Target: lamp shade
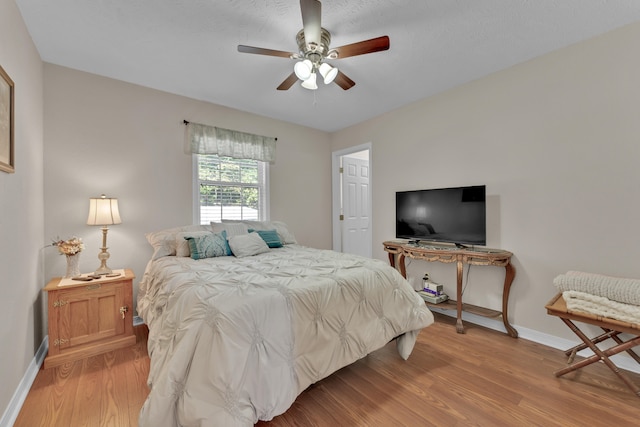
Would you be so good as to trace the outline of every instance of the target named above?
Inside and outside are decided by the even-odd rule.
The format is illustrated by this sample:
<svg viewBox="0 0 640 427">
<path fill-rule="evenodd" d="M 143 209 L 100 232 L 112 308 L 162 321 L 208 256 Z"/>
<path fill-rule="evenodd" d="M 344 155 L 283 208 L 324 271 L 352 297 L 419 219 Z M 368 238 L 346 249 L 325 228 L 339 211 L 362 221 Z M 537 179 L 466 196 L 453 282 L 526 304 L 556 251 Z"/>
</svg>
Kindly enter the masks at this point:
<svg viewBox="0 0 640 427">
<path fill-rule="evenodd" d="M 338 69 L 326 63 L 322 63 L 319 68 L 319 73 L 323 76 L 324 82 L 325 84 L 329 84 L 334 81 L 338 73 Z"/>
<path fill-rule="evenodd" d="M 318 88 L 316 82 L 316 73 L 311 73 L 310 77 L 304 81 L 302 82 L 301 86 L 307 89 L 311 90 L 315 90 Z"/>
<path fill-rule="evenodd" d="M 87 225 L 106 225 L 121 224 L 121 220 L 118 208 L 118 200 L 115 198 L 107 198 L 104 194 L 97 198 L 90 198 L 89 214 L 87 221 Z"/>
<path fill-rule="evenodd" d="M 313 65 L 311 61 L 307 59 L 297 62 L 294 66 L 294 71 L 297 77 L 301 80 L 307 80 L 311 74 L 313 69 Z"/>
</svg>

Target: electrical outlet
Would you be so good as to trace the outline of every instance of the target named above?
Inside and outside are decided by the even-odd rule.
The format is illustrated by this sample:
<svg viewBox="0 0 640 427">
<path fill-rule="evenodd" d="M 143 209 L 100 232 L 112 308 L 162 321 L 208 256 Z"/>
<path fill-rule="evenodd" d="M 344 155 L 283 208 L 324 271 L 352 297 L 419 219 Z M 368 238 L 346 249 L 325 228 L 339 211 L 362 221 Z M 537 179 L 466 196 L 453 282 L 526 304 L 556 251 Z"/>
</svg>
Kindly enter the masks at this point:
<svg viewBox="0 0 640 427">
<path fill-rule="evenodd" d="M 425 272 L 423 277 L 423 281 L 429 281 L 430 279 L 429 273 L 427 272 Z"/>
</svg>

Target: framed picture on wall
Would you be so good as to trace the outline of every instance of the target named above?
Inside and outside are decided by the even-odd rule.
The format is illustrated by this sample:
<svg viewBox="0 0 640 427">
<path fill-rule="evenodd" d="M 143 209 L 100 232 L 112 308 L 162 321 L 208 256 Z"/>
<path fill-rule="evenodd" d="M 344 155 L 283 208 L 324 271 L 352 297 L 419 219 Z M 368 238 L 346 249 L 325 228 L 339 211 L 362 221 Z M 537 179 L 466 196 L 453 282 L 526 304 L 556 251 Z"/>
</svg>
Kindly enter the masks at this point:
<svg viewBox="0 0 640 427">
<path fill-rule="evenodd" d="M 5 172 L 12 173 L 15 171 L 14 166 L 14 83 L 2 67 L 0 65 L 0 170 Z"/>
</svg>

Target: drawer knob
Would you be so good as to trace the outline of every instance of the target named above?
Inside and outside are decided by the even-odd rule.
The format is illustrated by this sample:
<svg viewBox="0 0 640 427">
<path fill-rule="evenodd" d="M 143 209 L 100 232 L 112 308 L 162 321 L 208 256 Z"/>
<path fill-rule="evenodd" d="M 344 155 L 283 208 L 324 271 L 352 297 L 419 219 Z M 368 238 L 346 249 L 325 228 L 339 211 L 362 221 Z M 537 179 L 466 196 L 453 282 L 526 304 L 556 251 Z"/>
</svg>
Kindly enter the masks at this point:
<svg viewBox="0 0 640 427">
<path fill-rule="evenodd" d="M 129 312 L 128 311 L 128 307 L 126 306 L 122 306 L 119 310 L 120 313 L 122 317 L 122 319 L 125 319 L 125 313 Z"/>
</svg>

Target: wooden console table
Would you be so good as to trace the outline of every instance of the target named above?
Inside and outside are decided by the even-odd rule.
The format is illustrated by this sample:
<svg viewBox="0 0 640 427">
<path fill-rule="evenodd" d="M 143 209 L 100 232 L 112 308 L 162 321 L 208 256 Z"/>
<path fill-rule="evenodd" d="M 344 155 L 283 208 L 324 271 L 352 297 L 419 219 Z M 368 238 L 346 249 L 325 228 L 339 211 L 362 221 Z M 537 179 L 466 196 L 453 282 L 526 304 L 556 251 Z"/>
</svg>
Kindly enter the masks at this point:
<svg viewBox="0 0 640 427">
<path fill-rule="evenodd" d="M 457 310 L 457 317 L 456 328 L 458 333 L 465 333 L 462 321 L 462 310 L 486 316 L 501 316 L 508 335 L 515 338 L 519 335 L 517 331 L 508 321 L 508 303 L 510 290 L 515 274 L 515 269 L 510 262 L 513 254 L 506 250 L 483 248 L 459 248 L 454 245 L 448 245 L 439 243 L 431 245 L 409 243 L 405 241 L 383 241 L 384 249 L 388 253 L 390 265 L 396 268 L 396 254 L 398 258 L 398 265 L 400 273 L 406 278 L 405 256 L 430 262 L 457 263 L 457 275 L 456 300 L 433 305 L 437 307 L 450 308 L 453 303 Z M 463 264 L 478 265 L 488 265 L 505 267 L 505 276 L 502 297 L 502 312 L 472 306 L 468 304 L 462 304 Z"/>
</svg>

